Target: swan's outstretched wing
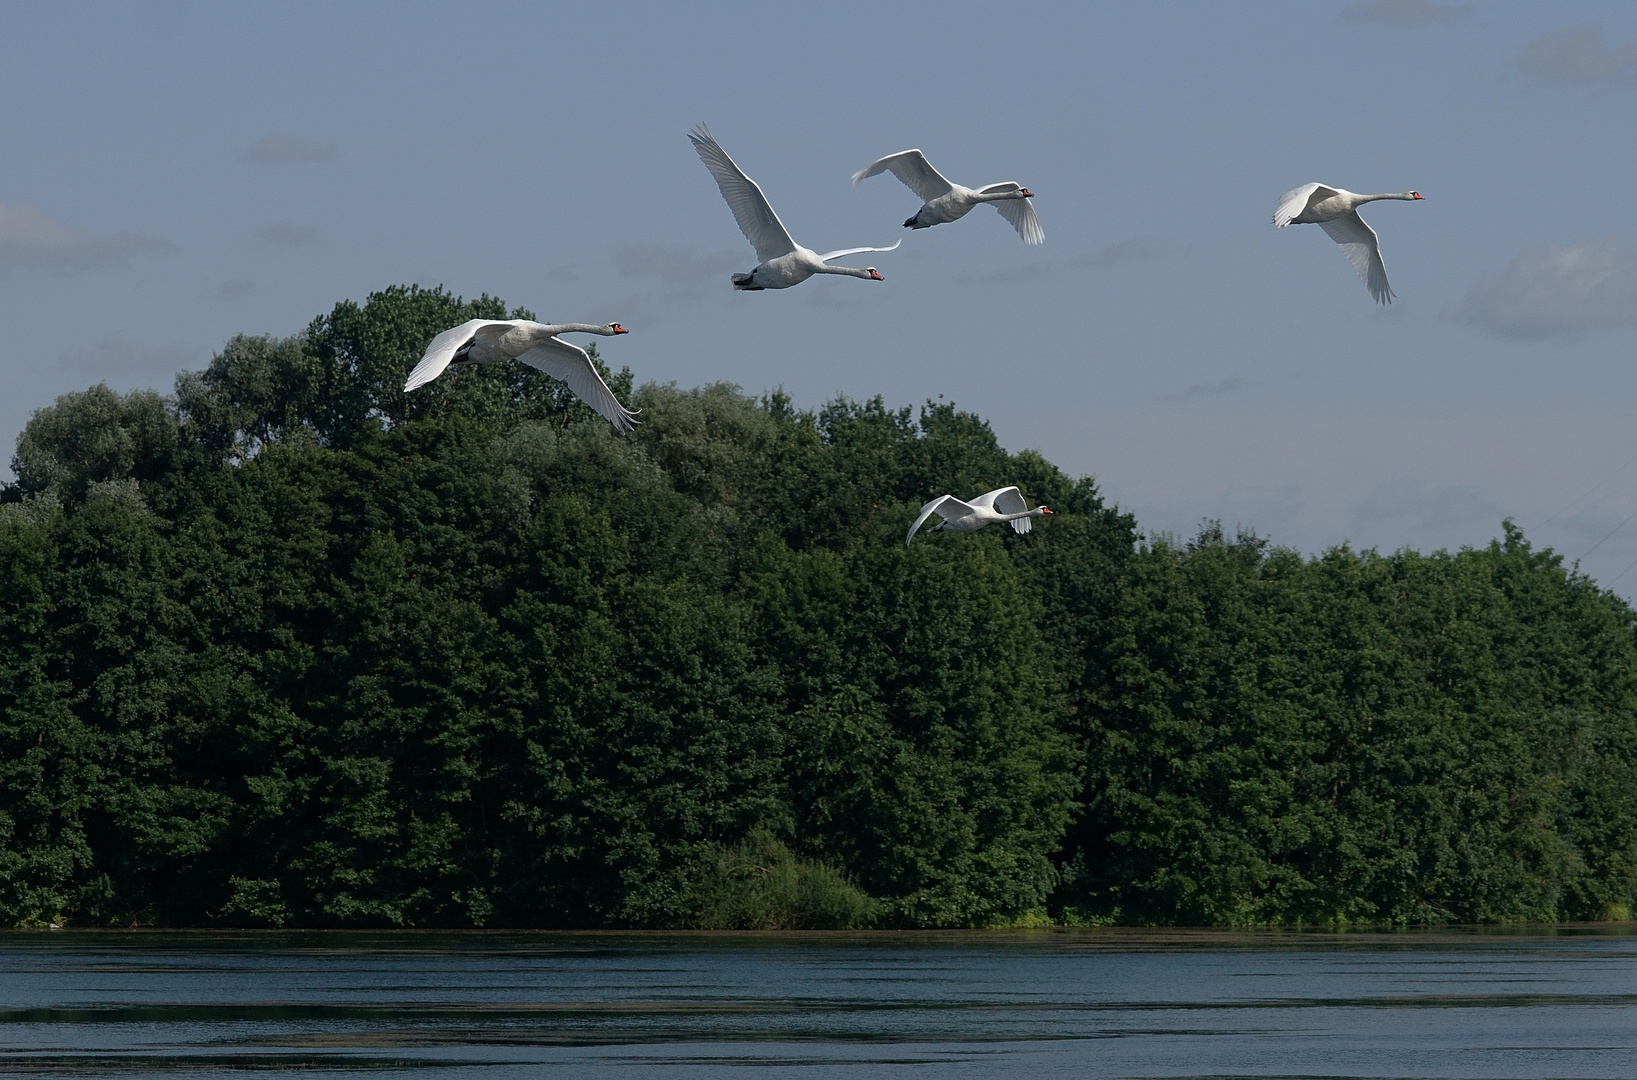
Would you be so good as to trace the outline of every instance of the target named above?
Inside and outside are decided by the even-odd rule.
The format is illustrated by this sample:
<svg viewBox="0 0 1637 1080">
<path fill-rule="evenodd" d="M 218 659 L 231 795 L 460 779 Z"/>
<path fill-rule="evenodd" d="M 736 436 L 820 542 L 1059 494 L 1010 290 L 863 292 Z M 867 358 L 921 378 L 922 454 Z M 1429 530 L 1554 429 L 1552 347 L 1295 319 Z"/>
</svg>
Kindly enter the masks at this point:
<svg viewBox="0 0 1637 1080">
<path fill-rule="evenodd" d="M 621 405 L 598 373 L 588 354 L 579 347 L 556 338 L 550 338 L 520 355 L 518 359 L 566 383 L 580 399 L 614 425 L 617 431 L 624 432 L 635 426 L 636 413 Z"/>
<path fill-rule="evenodd" d="M 1302 214 L 1317 192 L 1321 199 L 1333 197 L 1338 193 L 1336 189 L 1319 183 L 1309 183 L 1284 193 L 1271 220 L 1277 228 L 1284 228 L 1295 218 Z"/>
<path fill-rule="evenodd" d="M 1025 512 L 1028 508 L 1017 486 L 1009 486 L 987 492 L 972 500 L 973 507 L 987 507 L 1000 514 L 1016 514 Z M 1032 518 L 1017 518 L 1008 523 L 1016 533 L 1023 534 L 1032 530 Z"/>
<path fill-rule="evenodd" d="M 906 536 L 906 546 L 910 543 L 916 533 L 929 516 L 936 513 L 948 520 L 957 519 L 973 512 L 974 506 L 947 494 L 924 504 Z"/>
<path fill-rule="evenodd" d="M 760 261 L 765 262 L 793 252 L 797 246 L 756 183 L 744 173 L 711 136 L 707 128 L 702 124 L 688 134 L 698 155 L 716 181 L 742 232 L 752 245 Z"/>
<path fill-rule="evenodd" d="M 901 238 L 889 247 L 860 247 L 838 250 L 822 254 L 818 256 L 821 262 L 827 263 L 835 259 L 850 255 L 867 252 L 889 252 L 898 248 L 902 242 Z"/>
<path fill-rule="evenodd" d="M 954 186 L 933 168 L 919 149 L 911 149 L 881 158 L 855 173 L 852 178 L 853 186 L 858 185 L 862 180 L 889 170 L 925 202 L 930 202 L 949 193 Z"/>
<path fill-rule="evenodd" d="M 1036 245 L 1043 243 L 1044 234 L 1031 201 L 1027 199 L 992 202 L 997 212 L 1013 226 L 1027 245 Z"/>
<path fill-rule="evenodd" d="M 1319 223 L 1321 228 L 1341 247 L 1342 251 L 1378 303 L 1390 303 L 1394 294 L 1389 285 L 1376 234 L 1355 211 L 1341 217 Z"/>
<path fill-rule="evenodd" d="M 480 328 L 491 325 L 513 326 L 511 321 L 475 319 L 440 333 L 431 342 L 422 358 L 408 376 L 404 388 L 405 392 L 412 391 L 441 375 L 462 345 L 471 339 Z"/>
</svg>

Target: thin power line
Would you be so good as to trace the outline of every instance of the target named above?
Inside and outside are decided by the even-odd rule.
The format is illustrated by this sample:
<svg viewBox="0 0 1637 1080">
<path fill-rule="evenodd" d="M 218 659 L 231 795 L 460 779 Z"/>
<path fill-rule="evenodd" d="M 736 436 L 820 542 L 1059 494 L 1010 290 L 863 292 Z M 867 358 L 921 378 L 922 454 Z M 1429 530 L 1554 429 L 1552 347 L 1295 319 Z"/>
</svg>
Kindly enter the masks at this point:
<svg viewBox="0 0 1637 1080">
<path fill-rule="evenodd" d="M 1594 551 L 1604 542 L 1611 537 L 1632 520 L 1637 517 L 1637 509 L 1589 549 L 1575 561 L 1582 561 Z"/>
<path fill-rule="evenodd" d="M 1538 529 L 1556 519 L 1570 507 L 1579 502 L 1607 483 L 1637 461 L 1636 454 L 1615 470 L 1581 494 L 1572 499 L 1561 507 L 1550 516 L 1534 527 Z"/>
<path fill-rule="evenodd" d="M 1637 560 L 1633 560 L 1633 562 L 1629 564 L 1617 575 L 1608 583 L 1607 588 L 1612 589 L 1613 585 L 1630 570 L 1637 566 Z"/>
</svg>

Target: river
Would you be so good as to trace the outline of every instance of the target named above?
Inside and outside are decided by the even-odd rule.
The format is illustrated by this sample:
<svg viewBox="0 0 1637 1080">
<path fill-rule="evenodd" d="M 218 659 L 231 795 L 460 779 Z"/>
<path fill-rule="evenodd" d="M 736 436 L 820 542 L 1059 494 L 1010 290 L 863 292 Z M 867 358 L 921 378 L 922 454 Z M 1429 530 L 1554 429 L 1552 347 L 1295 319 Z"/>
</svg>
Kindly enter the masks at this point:
<svg viewBox="0 0 1637 1080">
<path fill-rule="evenodd" d="M 831 1077 L 1430 1077 L 1637 1077 L 1637 932 L 1628 926 L 1559 930 L 1328 934 L 1291 932 L 1083 931 L 832 934 L 568 934 L 55 932 L 0 934 L 0 1073 L 152 1077 L 286 1070 L 468 1080 L 569 1075 L 609 1078 Z"/>
</svg>

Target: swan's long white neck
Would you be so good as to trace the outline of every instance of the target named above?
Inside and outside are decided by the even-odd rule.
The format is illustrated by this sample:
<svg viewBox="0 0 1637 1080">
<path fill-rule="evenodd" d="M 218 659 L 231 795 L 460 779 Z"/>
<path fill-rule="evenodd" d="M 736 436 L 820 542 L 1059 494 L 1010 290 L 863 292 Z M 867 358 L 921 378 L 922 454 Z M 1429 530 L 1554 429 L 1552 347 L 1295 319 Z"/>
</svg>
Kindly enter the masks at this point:
<svg viewBox="0 0 1637 1080">
<path fill-rule="evenodd" d="M 544 324 L 542 332 L 555 336 L 564 332 L 574 333 L 578 332 L 589 333 L 605 336 L 614 336 L 614 331 L 606 325 L 601 325 L 574 323 L 566 324 Z"/>
<path fill-rule="evenodd" d="M 989 202 L 1019 200 L 1032 197 L 1022 191 L 1010 191 L 1006 192 L 990 193 L 976 192 L 976 198 L 977 202 Z"/>
<path fill-rule="evenodd" d="M 1364 195 L 1355 195 L 1351 201 L 1355 207 L 1362 204 L 1375 201 L 1390 200 L 1415 201 L 1417 197 L 1414 192 L 1405 192 L 1401 193 L 1384 193 Z"/>
<path fill-rule="evenodd" d="M 815 269 L 814 273 L 825 273 L 869 279 L 873 279 L 875 275 L 870 270 L 824 264 Z"/>
<path fill-rule="evenodd" d="M 1000 519 L 1008 521 L 1028 517 L 1036 517 L 1043 516 L 1046 512 L 1045 507 L 1038 507 L 1020 512 L 1000 515 Z"/>
</svg>

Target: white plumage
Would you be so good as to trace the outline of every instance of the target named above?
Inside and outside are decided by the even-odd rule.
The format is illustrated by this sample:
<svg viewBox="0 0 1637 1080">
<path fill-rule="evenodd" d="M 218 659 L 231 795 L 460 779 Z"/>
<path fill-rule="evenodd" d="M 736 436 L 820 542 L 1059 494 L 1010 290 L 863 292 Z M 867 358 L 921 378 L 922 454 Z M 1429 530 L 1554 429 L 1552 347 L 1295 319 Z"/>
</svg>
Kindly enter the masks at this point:
<svg viewBox="0 0 1637 1080">
<path fill-rule="evenodd" d="M 557 334 L 579 331 L 608 337 L 629 332 L 619 324 L 546 324 L 525 320 L 472 320 L 437 335 L 407 379 L 404 388 L 407 393 L 439 377 L 450 365 L 491 364 L 516 359 L 563 381 L 580 399 L 623 432 L 634 426 L 637 413 L 623 407 L 600 376 L 586 351 L 558 339 Z"/>
<path fill-rule="evenodd" d="M 1383 200 L 1417 201 L 1424 198 L 1416 191 L 1392 194 L 1361 195 L 1319 183 L 1309 183 L 1293 189 L 1283 195 L 1272 219 L 1276 227 L 1283 228 L 1290 224 L 1317 223 L 1338 245 L 1378 303 L 1390 303 L 1395 294 L 1389 284 L 1376 233 L 1358 214 L 1357 207 L 1368 202 Z"/>
<path fill-rule="evenodd" d="M 990 203 L 1012 225 L 1026 244 L 1043 244 L 1044 234 L 1032 204 L 1033 193 L 1016 182 L 1008 181 L 973 189 L 954 184 L 942 176 L 930 163 L 920 149 L 910 149 L 881 158 L 852 175 L 854 187 L 864 179 L 889 171 L 921 198 L 924 204 L 916 214 L 904 222 L 904 227 L 917 229 L 958 220 L 979 204 Z"/>
<path fill-rule="evenodd" d="M 1032 518 L 1054 513 L 1044 505 L 1029 510 L 1017 486 L 1009 486 L 987 492 L 967 502 L 950 495 L 943 495 L 923 505 L 906 536 L 906 546 L 928 518 L 935 514 L 943 519 L 932 531 L 974 532 L 996 522 L 1009 522 L 1014 531 L 1022 535 L 1032 530 Z"/>
<path fill-rule="evenodd" d="M 742 171 L 702 124 L 688 134 L 694 148 L 715 180 L 745 238 L 750 242 L 760 262 L 750 273 L 732 275 L 734 288 L 747 291 L 788 288 L 820 273 L 883 280 L 874 266 L 862 269 L 828 266 L 832 260 L 859 253 L 896 250 L 901 240 L 888 247 L 855 247 L 819 254 L 796 243 L 769 203 L 759 186 Z"/>
</svg>

